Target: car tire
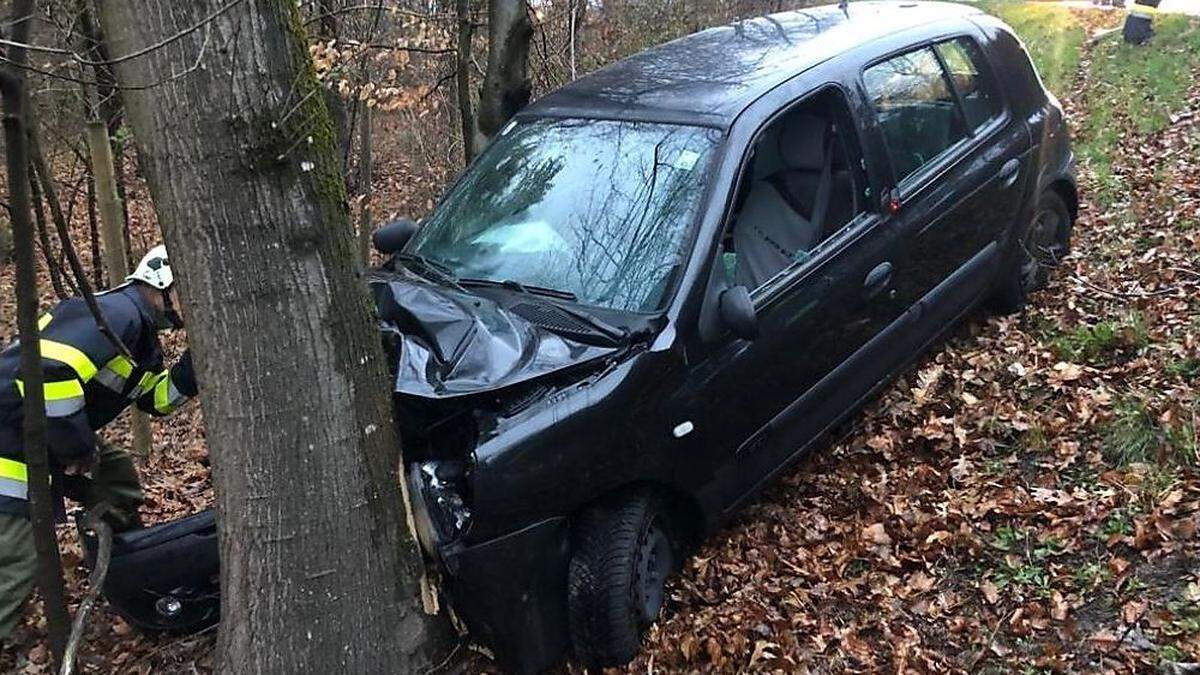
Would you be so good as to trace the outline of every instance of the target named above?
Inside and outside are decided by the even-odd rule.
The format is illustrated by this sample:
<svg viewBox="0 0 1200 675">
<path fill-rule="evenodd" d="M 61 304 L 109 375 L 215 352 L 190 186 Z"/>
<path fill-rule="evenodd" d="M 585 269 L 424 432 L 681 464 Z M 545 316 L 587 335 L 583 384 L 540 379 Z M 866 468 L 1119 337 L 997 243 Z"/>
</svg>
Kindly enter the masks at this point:
<svg viewBox="0 0 1200 675">
<path fill-rule="evenodd" d="M 639 650 L 643 633 L 655 619 L 665 599 L 665 581 L 676 565 L 678 550 L 666 502 L 651 492 L 629 493 L 588 509 L 576 520 L 572 553 L 568 573 L 568 618 L 572 644 L 577 658 L 590 669 L 621 665 L 631 661 Z"/>
<path fill-rule="evenodd" d="M 1062 197 L 1056 191 L 1048 190 L 1040 196 L 1034 215 L 1015 241 L 1007 262 L 990 299 L 991 308 L 998 314 L 1013 314 L 1023 309 L 1032 293 L 1047 285 L 1050 270 L 1058 265 L 1068 252 L 1073 222 L 1070 211 Z"/>
</svg>

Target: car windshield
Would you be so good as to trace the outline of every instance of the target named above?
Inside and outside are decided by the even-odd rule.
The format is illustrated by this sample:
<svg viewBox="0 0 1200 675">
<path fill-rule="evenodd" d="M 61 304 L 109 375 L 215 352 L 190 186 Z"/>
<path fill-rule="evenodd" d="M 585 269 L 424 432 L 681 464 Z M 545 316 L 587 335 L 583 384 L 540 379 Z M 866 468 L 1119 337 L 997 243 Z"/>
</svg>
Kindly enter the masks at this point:
<svg viewBox="0 0 1200 675">
<path fill-rule="evenodd" d="M 503 281 L 570 292 L 582 303 L 630 311 L 653 311 L 660 307 L 674 270 L 682 263 L 689 229 L 705 184 L 708 163 L 720 136 L 718 131 L 699 127 L 624 121 L 568 119 L 542 119 L 509 127 L 469 169 L 404 249 L 446 267 L 461 280 Z"/>
</svg>

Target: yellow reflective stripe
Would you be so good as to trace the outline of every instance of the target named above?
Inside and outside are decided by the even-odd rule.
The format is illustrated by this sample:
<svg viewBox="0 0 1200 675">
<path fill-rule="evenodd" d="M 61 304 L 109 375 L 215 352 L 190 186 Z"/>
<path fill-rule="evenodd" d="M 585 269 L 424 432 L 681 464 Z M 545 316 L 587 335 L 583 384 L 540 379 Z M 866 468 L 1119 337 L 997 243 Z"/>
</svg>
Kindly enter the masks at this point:
<svg viewBox="0 0 1200 675">
<path fill-rule="evenodd" d="M 134 365 L 130 360 L 122 355 L 117 355 L 106 364 L 105 368 L 114 372 L 124 378 L 128 378 L 132 373 Z"/>
<path fill-rule="evenodd" d="M 38 321 L 38 330 L 44 330 L 47 325 L 49 325 L 53 318 L 51 314 L 48 313 L 41 316 Z"/>
<path fill-rule="evenodd" d="M 136 389 L 139 397 L 151 391 L 154 387 L 158 378 L 166 376 L 166 373 L 154 374 L 147 372 L 142 375 Z"/>
<path fill-rule="evenodd" d="M 63 343 L 42 339 L 39 344 L 42 357 L 61 362 L 72 368 L 83 382 L 89 381 L 97 372 L 97 368 L 86 354 L 74 347 Z"/>
<path fill-rule="evenodd" d="M 157 411 L 165 413 L 170 412 L 169 389 L 169 382 L 167 378 L 163 378 L 154 386 L 154 406 Z"/>
<path fill-rule="evenodd" d="M 8 479 L 23 482 L 27 482 L 27 468 L 24 463 L 14 460 L 0 457 L 0 478 Z"/>
<path fill-rule="evenodd" d="M 157 411 L 164 414 L 169 414 L 175 410 L 182 397 L 172 384 L 168 375 L 164 373 L 162 378 L 156 384 L 154 388 L 154 406 Z"/>
<path fill-rule="evenodd" d="M 83 385 L 77 380 L 74 379 L 66 381 L 47 382 L 43 384 L 44 397 L 46 401 L 51 401 L 67 399 L 84 396 Z M 16 382 L 19 393 L 23 396 L 25 390 L 23 381 L 18 379 Z"/>
</svg>

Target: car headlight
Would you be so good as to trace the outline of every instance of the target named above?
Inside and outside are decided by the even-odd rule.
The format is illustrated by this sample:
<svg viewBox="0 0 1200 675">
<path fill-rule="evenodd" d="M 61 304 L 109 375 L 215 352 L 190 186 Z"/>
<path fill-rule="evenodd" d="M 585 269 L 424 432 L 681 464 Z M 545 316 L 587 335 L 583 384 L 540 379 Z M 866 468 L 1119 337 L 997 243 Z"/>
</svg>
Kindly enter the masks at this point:
<svg viewBox="0 0 1200 675">
<path fill-rule="evenodd" d="M 439 549 L 443 545 L 457 540 L 466 530 L 470 522 L 471 514 L 462 497 L 465 468 L 461 462 L 447 461 L 428 461 L 415 464 L 408 473 L 408 477 L 414 522 L 420 544 L 425 552 L 432 557 L 437 558 Z"/>
</svg>

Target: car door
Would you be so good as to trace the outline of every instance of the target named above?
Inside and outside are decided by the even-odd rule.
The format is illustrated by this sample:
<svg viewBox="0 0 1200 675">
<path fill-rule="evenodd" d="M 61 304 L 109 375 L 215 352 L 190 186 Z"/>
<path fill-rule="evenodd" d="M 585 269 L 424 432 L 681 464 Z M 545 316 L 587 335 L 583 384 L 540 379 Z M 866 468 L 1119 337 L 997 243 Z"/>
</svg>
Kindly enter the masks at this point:
<svg viewBox="0 0 1200 675">
<path fill-rule="evenodd" d="M 891 165 L 894 188 L 889 192 L 905 248 L 897 291 L 909 304 L 924 300 L 929 315 L 938 317 L 930 326 L 965 309 L 986 286 L 1000 260 L 1000 240 L 1017 212 L 1028 173 L 1028 135 L 1021 124 L 1006 112 L 987 65 L 972 37 L 956 36 L 904 49 L 872 64 L 863 70 L 863 87 L 870 100 Z"/>
<path fill-rule="evenodd" d="M 840 133 L 855 157 L 857 209 L 848 222 L 794 262 L 751 291 L 760 335 L 752 341 L 726 335 L 704 348 L 702 360 L 690 371 L 685 389 L 694 393 L 689 402 L 697 412 L 698 425 L 705 425 L 701 442 L 681 464 L 680 471 L 707 482 L 697 475 L 716 468 L 704 498 L 731 509 L 739 499 L 767 479 L 873 385 L 877 376 L 870 367 L 853 369 L 853 382 L 839 375 L 839 369 L 887 326 L 892 325 L 906 310 L 892 291 L 894 260 L 899 251 L 897 232 L 888 219 L 879 213 L 859 140 L 861 132 L 841 87 L 829 86 L 791 106 L 791 110 L 825 96 L 840 113 Z M 714 262 L 715 274 L 723 274 L 724 248 Z M 741 226 L 730 213 L 728 228 Z"/>
</svg>

